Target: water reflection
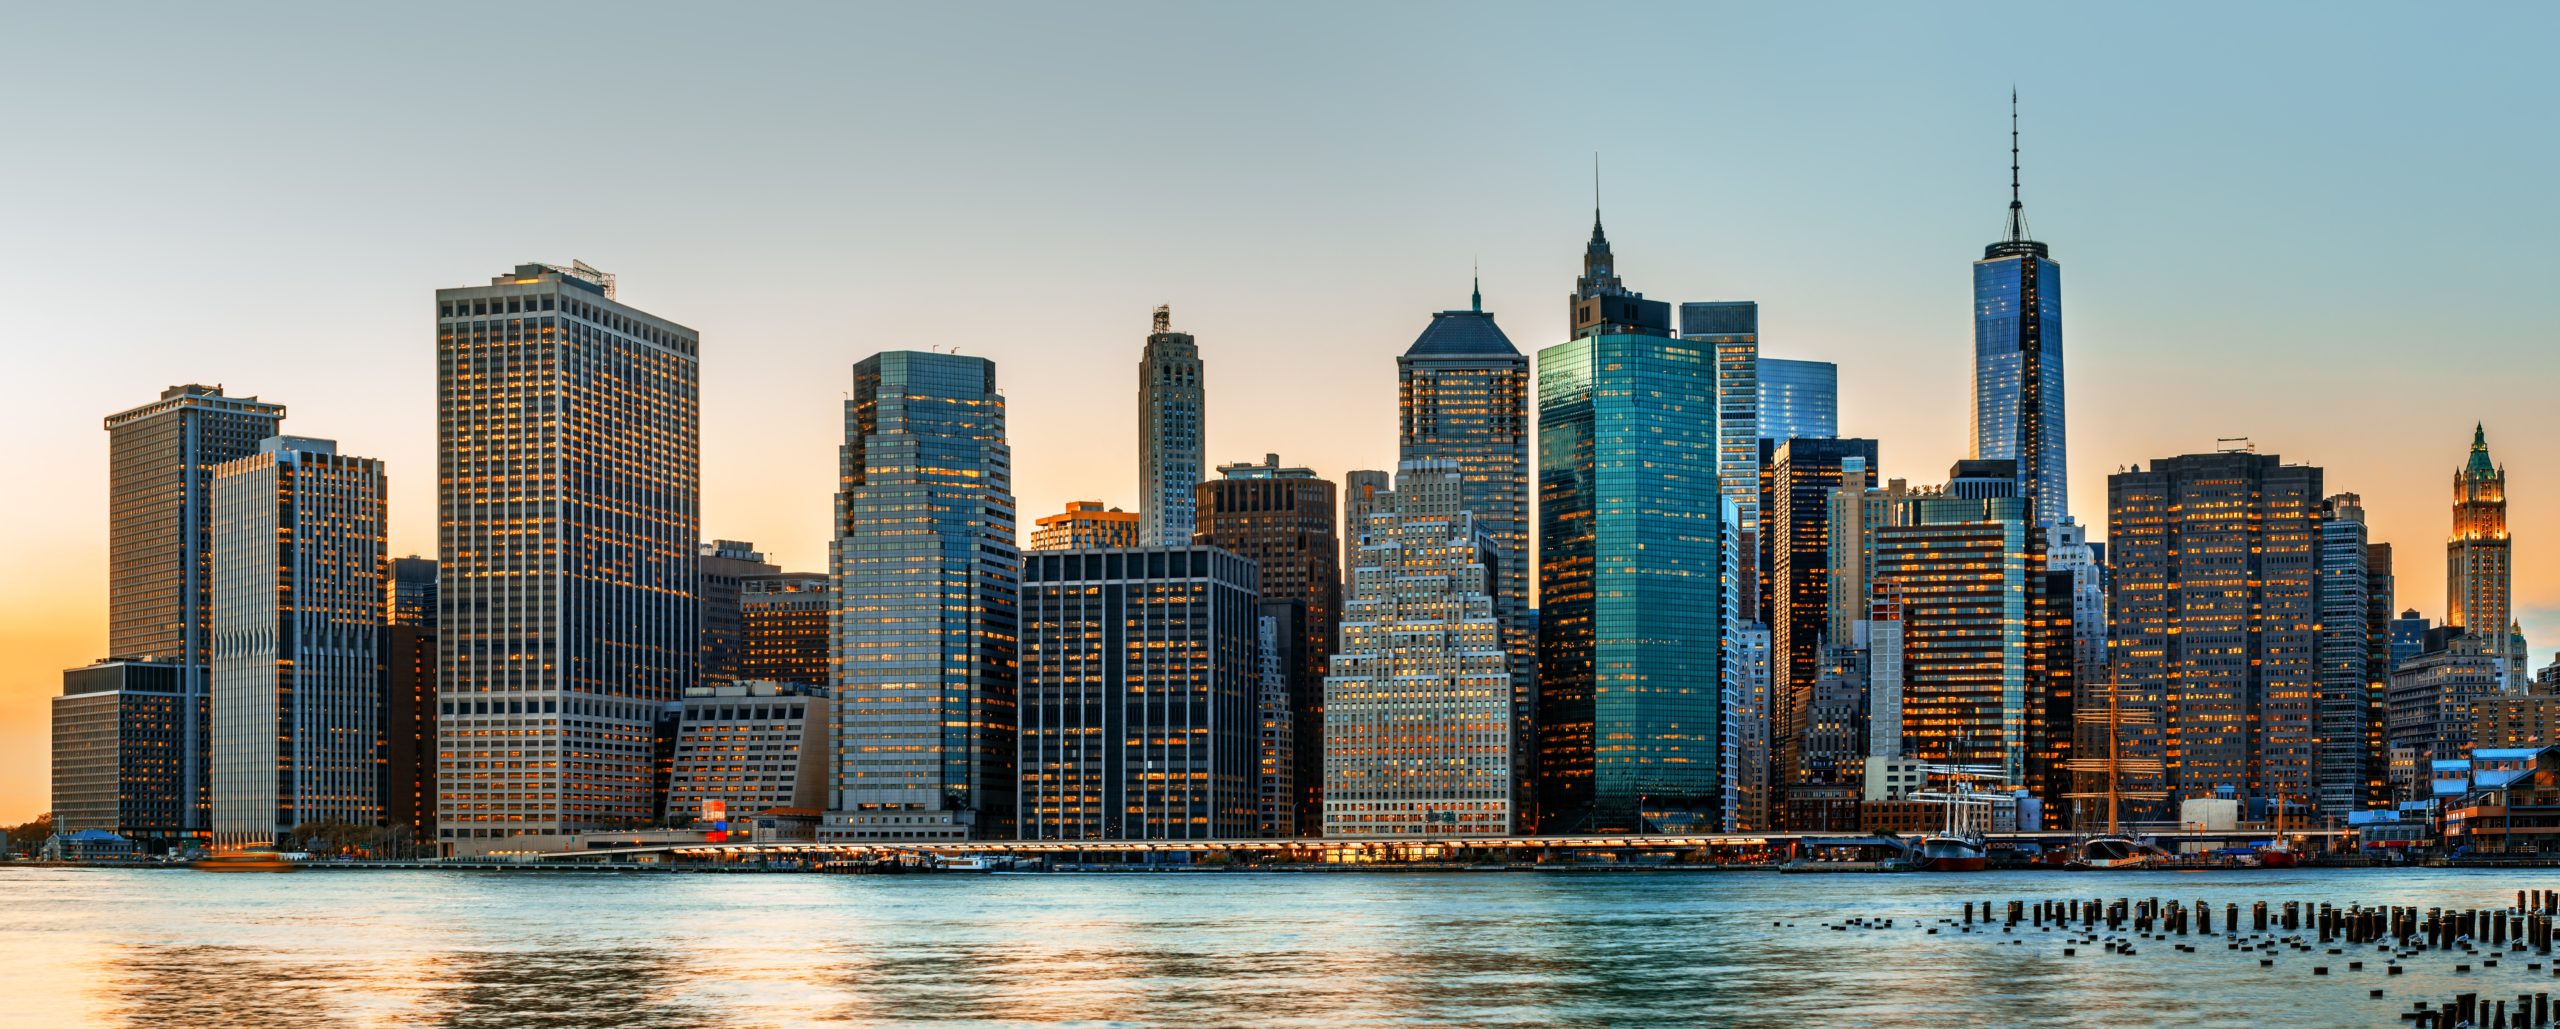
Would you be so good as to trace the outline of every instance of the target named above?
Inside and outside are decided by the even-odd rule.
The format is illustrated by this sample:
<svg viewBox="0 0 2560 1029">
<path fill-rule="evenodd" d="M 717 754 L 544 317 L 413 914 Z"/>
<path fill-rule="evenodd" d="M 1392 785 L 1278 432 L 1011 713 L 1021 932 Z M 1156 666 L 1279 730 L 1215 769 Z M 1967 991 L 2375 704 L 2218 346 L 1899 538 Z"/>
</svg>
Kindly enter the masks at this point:
<svg viewBox="0 0 2560 1029">
<path fill-rule="evenodd" d="M 2407 976 L 2309 975 L 2299 961 L 2265 972 L 2216 948 L 2063 958 L 2054 934 L 1928 934 L 1908 923 L 1952 915 L 1965 900 L 2107 893 L 2209 900 L 2504 905 L 2516 889 L 2560 885 L 2550 873 L 2322 872 L 2195 875 L 1785 877 L 1765 874 L 1165 875 L 842 878 L 814 876 L 484 876 L 418 873 L 317 873 L 264 877 L 0 869 L 0 997 L 42 999 L 0 1015 L 38 1025 L 496 1026 L 645 1027 L 960 1024 L 1294 1025 L 1373 1024 L 1821 1024 L 1826 1026 L 2232 1024 L 2282 1017 L 2298 1024 L 2384 1024 L 2411 999 L 2550 989 L 2549 972 L 2413 967 Z M 1821 923 L 1856 916 L 1904 920 L 1891 932 L 1828 932 Z"/>
</svg>

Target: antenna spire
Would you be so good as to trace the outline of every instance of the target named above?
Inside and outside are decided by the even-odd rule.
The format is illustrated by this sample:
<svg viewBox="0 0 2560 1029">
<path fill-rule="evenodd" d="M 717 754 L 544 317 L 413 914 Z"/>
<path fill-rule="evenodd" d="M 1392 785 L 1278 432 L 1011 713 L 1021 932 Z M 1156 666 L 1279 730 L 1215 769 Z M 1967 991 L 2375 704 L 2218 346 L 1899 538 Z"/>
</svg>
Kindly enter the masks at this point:
<svg viewBox="0 0 2560 1029">
<path fill-rule="evenodd" d="M 1471 310 L 1478 313 L 1482 312 L 1480 278 L 1480 259 L 1473 261 L 1471 277 L 1472 281 L 1471 304 Z"/>
<path fill-rule="evenodd" d="M 2023 206 L 2020 187 L 2018 100 L 2017 90 L 2012 86 L 2012 198 L 2008 228 L 2008 240 L 2014 242 L 2026 239 L 2026 232 L 2023 220 Z"/>
</svg>

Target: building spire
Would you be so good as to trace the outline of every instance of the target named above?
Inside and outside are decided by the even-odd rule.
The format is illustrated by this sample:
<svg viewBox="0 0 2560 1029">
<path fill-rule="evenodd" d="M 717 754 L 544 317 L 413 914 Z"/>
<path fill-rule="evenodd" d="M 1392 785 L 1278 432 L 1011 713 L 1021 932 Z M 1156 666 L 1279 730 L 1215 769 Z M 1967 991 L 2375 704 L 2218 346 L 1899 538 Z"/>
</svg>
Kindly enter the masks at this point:
<svg viewBox="0 0 2560 1029">
<path fill-rule="evenodd" d="M 2027 234 L 2024 222 L 2020 179 L 2018 101 L 2017 90 L 2012 88 L 2012 200 L 2009 206 L 2009 218 L 2007 232 L 2007 241 L 2016 242 L 2027 240 Z"/>
<path fill-rule="evenodd" d="M 1471 311 L 1481 313 L 1480 259 L 1473 263 L 1471 275 Z"/>
</svg>

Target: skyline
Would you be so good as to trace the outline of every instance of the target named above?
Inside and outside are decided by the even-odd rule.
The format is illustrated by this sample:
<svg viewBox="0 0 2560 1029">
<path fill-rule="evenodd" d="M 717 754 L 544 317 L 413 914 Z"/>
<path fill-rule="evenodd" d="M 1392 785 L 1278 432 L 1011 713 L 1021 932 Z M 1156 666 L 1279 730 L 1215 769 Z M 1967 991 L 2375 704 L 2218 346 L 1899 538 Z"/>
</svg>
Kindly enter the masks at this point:
<svg viewBox="0 0 2560 1029">
<path fill-rule="evenodd" d="M 2539 191 L 2560 144 L 2503 128 L 2480 98 L 2543 110 L 2555 89 L 2531 76 L 2530 28 L 2460 39 L 2418 19 L 2355 30 L 2246 11 L 2214 39 L 2057 11 L 2018 60 L 1923 12 L 1843 27 L 1774 25 L 1755 13 L 1661 12 L 1653 20 L 1767 41 L 1700 67 L 1677 31 L 1630 45 L 1601 105 L 1580 77 L 1520 74 L 1555 59 L 1531 18 L 1451 26 L 1419 8 L 1384 12 L 1359 39 L 1239 12 L 1182 10 L 1143 63 L 1104 58 L 1124 15 L 1034 11 L 967 19 L 970 38 L 828 64 L 851 19 L 813 9 L 809 38 L 773 38 L 655 10 L 599 22 L 535 116 L 580 126 L 552 163 L 491 158 L 532 82 L 488 55 L 433 48 L 426 15 L 343 15 L 317 27 L 274 14 L 37 12 L 7 49 L 14 94 L 71 97 L 22 114 L 28 148 L 55 156 L 0 169 L 19 246 L 0 254 L 24 399 L 8 408 L 8 481 L 36 485 L 8 508 L 0 598 L 0 822 L 32 817 L 44 806 L 45 706 L 64 670 L 105 655 L 105 417 L 190 381 L 287 406 L 285 429 L 385 461 L 393 554 L 433 554 L 434 290 L 475 285 L 520 262 L 582 259 L 618 275 L 629 302 L 703 333 L 703 537 L 750 540 L 790 570 L 824 571 L 841 410 L 853 363 L 877 351 L 940 346 L 994 359 L 1011 414 L 1022 521 L 1088 498 L 1136 511 L 1134 363 L 1155 305 L 1170 303 L 1207 363 L 1208 465 L 1278 455 L 1339 482 L 1348 469 L 1395 467 L 1395 360 L 1436 311 L 1465 307 L 1469 264 L 1481 256 L 1487 308 L 1524 353 L 1563 342 L 1593 149 L 1605 160 L 1609 233 L 1628 286 L 1658 300 L 1756 300 L 1768 355 L 1840 364 L 1840 433 L 1883 441 L 1882 475 L 1932 483 L 1966 450 L 1970 266 L 2006 220 L 2007 90 L 2022 89 L 2024 189 L 2035 232 L 2068 263 L 2074 515 L 2102 532 L 2106 474 L 2242 435 L 2364 497 L 2376 540 L 2401 547 L 2400 602 L 2441 621 L 2439 545 L 2474 421 L 2511 472 L 2519 612 L 2539 666 L 2560 642 L 2560 553 L 2537 530 L 2560 497 L 2533 444 L 2560 426 L 2532 389 L 2556 367 L 2543 303 L 2556 212 Z M 917 12 L 891 12 L 860 25 L 915 39 Z M 730 74 L 707 86 L 662 71 L 678 58 Z M 2098 24 L 2119 36 L 2104 55 L 2067 45 Z M 957 58 L 1001 74 L 940 78 L 935 61 Z M 2162 55 L 2216 69 L 2162 80 Z M 2425 74 L 2387 79 L 2423 43 Z M 929 120 L 899 90 L 932 86 Z M 1337 75 L 1296 68 L 1313 49 Z"/>
</svg>

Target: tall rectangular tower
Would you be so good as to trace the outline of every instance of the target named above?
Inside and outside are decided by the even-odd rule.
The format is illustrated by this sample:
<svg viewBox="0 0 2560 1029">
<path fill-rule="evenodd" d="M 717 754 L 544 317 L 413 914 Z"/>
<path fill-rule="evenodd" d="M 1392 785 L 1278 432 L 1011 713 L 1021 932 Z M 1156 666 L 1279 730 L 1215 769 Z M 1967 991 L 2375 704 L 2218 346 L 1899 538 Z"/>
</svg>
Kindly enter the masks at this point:
<svg viewBox="0 0 2560 1029">
<path fill-rule="evenodd" d="M 1537 643 L 1527 621 L 1530 599 L 1530 365 L 1481 305 L 1480 290 L 1471 294 L 1471 308 L 1439 312 L 1397 361 L 1400 380 L 1399 463 L 1452 461 L 1460 472 L 1459 508 L 1472 514 L 1475 529 L 1494 550 L 1491 586 L 1508 666 L 1515 751 L 1526 755 L 1534 746 Z M 1513 764 L 1516 810 L 1525 810 L 1535 796 L 1529 761 Z M 1356 547 L 1366 520 L 1346 517 L 1345 540 Z M 1361 490 L 1359 476 L 1376 475 L 1375 488 L 1385 489 L 1385 472 L 1354 473 L 1353 490 Z"/>
<path fill-rule="evenodd" d="M 1763 501 L 1763 531 L 1768 555 L 1768 621 L 1771 627 L 1772 738 L 1778 790 L 1786 791 L 1817 784 L 1809 781 L 1798 758 L 1813 690 L 1820 673 L 1820 648 L 1830 622 L 1831 494 L 1843 486 L 1845 470 L 1853 464 L 1871 477 L 1880 464 L 1876 440 L 1799 437 L 1776 442 L 1769 461 L 1768 492 Z"/>
<path fill-rule="evenodd" d="M 1757 396 L 1759 431 L 1762 437 L 1782 441 L 1797 437 L 1822 438 L 1838 436 L 1837 365 L 1831 362 L 1769 358 L 1764 356 L 1758 361 Z"/>
<path fill-rule="evenodd" d="M 1254 835 L 1257 809 L 1259 655 L 1256 564 L 1233 553 L 1208 546 L 1039 551 L 1024 556 L 1019 837 L 1026 840 L 1236 839 Z"/>
<path fill-rule="evenodd" d="M 2121 728 L 2127 757 L 2163 763 L 2165 780 L 2149 783 L 2128 777 L 2128 787 L 2169 791 L 2169 806 L 2138 817 L 2173 815 L 2177 801 L 2228 792 L 2262 816 L 2280 803 L 2300 810 L 2314 800 L 2318 785 L 2317 708 L 2321 690 L 2319 584 L 2324 475 L 2318 466 L 2286 465 L 2275 455 L 2223 452 L 2169 458 L 2109 476 L 2110 665 L 2128 708 L 2145 714 L 2148 724 Z"/>
<path fill-rule="evenodd" d="M 1260 595 L 1264 601 L 1301 601 L 1298 643 L 1291 648 L 1289 701 L 1291 784 L 1297 798 L 1292 823 L 1299 834 L 1311 834 L 1322 824 L 1323 680 L 1334 648 L 1341 603 L 1340 547 L 1336 530 L 1336 487 L 1307 468 L 1279 466 L 1277 455 L 1267 455 L 1261 464 L 1239 463 L 1219 466 L 1220 477 L 1199 488 L 1197 542 L 1241 555 L 1258 563 Z"/>
<path fill-rule="evenodd" d="M 157 401 L 108 416 L 104 424 L 110 434 L 109 557 L 109 654 L 178 666 L 176 686 L 183 698 L 171 708 L 179 719 L 177 787 L 187 799 L 180 827 L 201 832 L 210 818 L 210 774 L 206 711 L 211 623 L 211 486 L 214 466 L 256 452 L 260 442 L 277 434 L 286 408 L 250 397 L 228 397 L 220 386 L 189 384 L 168 387 Z"/>
<path fill-rule="evenodd" d="M 1720 598 L 1723 732 L 1720 761 L 1723 799 L 1722 827 L 1727 831 L 1756 831 L 1767 827 L 1769 754 L 1768 631 L 1759 602 L 1763 570 L 1760 566 L 1761 384 L 1755 301 L 1692 301 L 1679 305 L 1680 337 L 1713 349 L 1716 397 L 1714 415 L 1721 551 Z"/>
<path fill-rule="evenodd" d="M 1189 546 L 1196 526 L 1195 492 L 1204 475 L 1205 421 L 1204 367 L 1194 336 L 1169 330 L 1169 306 L 1159 306 L 1153 314 L 1153 330 L 1147 338 L 1139 370 L 1140 544 L 1151 546 Z"/>
<path fill-rule="evenodd" d="M 2324 501 L 2320 550 L 2319 593 L 2320 640 L 2319 645 L 2320 689 L 2316 720 L 2319 739 L 2317 813 L 2343 824 L 2347 814 L 2362 808 L 2366 798 L 2371 690 L 2376 679 L 2369 662 L 2372 648 L 2369 628 L 2371 575 L 2365 518 L 2358 494 L 2341 493 Z"/>
<path fill-rule="evenodd" d="M 613 277 L 578 262 L 569 267 L 525 263 L 483 285 L 438 290 L 438 750 L 451 764 L 439 772 L 438 839 L 447 849 L 485 850 L 485 841 L 514 835 L 625 827 L 647 822 L 656 812 L 651 754 L 658 710 L 696 679 L 699 522 L 698 333 L 617 300 Z"/>
<path fill-rule="evenodd" d="M 213 833 L 218 842 L 268 844 L 302 823 L 327 819 L 368 827 L 384 816 L 381 765 L 384 756 L 378 672 L 386 570 L 386 482 L 380 461 L 339 454 L 332 441 L 285 436 L 263 441 L 259 453 L 216 466 L 213 490 L 214 605 L 211 678 Z"/>
<path fill-rule="evenodd" d="M 1010 839 L 1015 833 L 1019 557 L 1004 398 L 997 390 L 995 364 L 982 358 L 935 352 L 889 351 L 856 363 L 842 451 L 834 561 L 838 604 L 830 813 L 821 838 L 840 841 Z"/>
<path fill-rule="evenodd" d="M 2512 563 L 2502 468 L 2492 461 L 2485 440 L 2485 426 L 2476 426 L 2469 459 L 2454 477 L 2452 527 L 2448 545 L 2446 623 L 2483 638 L 2490 652 L 2507 660 L 2509 688 L 2520 689 L 2526 680 L 2524 647 L 2516 645 L 2512 605 Z"/>
</svg>

